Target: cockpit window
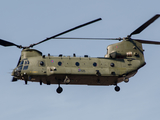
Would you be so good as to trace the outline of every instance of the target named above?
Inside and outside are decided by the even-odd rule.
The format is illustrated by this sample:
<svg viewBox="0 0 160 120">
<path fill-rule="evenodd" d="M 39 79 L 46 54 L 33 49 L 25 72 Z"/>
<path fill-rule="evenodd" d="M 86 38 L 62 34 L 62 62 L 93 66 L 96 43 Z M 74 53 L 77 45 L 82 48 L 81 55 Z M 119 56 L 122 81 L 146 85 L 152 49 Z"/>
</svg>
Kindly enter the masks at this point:
<svg viewBox="0 0 160 120">
<path fill-rule="evenodd" d="M 19 66 L 23 65 L 23 64 L 27 65 L 25 64 L 29 64 L 29 61 L 25 59 L 24 59 L 20 62 Z"/>
<path fill-rule="evenodd" d="M 27 70 L 28 69 L 29 61 L 28 60 L 24 60 L 24 65 L 23 70 Z"/>
<path fill-rule="evenodd" d="M 29 64 L 29 61 L 27 60 L 26 59 L 25 64 Z"/>
<path fill-rule="evenodd" d="M 24 61 L 23 59 L 20 63 L 20 66 L 23 65 Z"/>
<path fill-rule="evenodd" d="M 17 71 L 21 71 L 22 70 L 22 66 L 19 66 L 17 69 Z"/>
<path fill-rule="evenodd" d="M 27 70 L 28 68 L 28 66 L 24 66 L 23 70 Z"/>
<path fill-rule="evenodd" d="M 20 63 L 18 68 L 16 69 L 20 71 L 22 70 L 22 67 L 23 69 L 23 70 L 27 70 L 28 69 L 29 61 L 27 59 L 23 59 Z M 23 66 L 24 66 L 25 67 L 23 67 Z"/>
</svg>

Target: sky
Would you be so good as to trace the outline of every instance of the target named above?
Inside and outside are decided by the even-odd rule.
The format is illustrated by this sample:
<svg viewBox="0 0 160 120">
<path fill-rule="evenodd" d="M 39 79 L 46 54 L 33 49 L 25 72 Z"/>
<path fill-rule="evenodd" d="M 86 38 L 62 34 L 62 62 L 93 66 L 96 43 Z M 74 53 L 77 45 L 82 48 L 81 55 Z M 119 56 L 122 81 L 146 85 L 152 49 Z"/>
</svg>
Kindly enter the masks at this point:
<svg viewBox="0 0 160 120">
<path fill-rule="evenodd" d="M 55 119 L 62 120 L 102 120 L 106 119 L 119 120 L 134 120 L 139 119 L 152 120 L 150 119 L 159 120 L 160 118 L 159 111 L 160 113 L 160 91 L 159 87 L 160 83 L 159 63 L 160 59 L 159 50 L 160 52 L 160 46 L 156 45 L 143 45 L 146 63 L 146 66 L 140 69 L 136 75 L 130 79 L 129 83 L 122 82 L 119 85 L 121 89 L 119 93 L 114 91 L 114 86 L 103 86 L 71 85 L 60 85 L 63 87 L 63 91 L 60 95 L 55 92 L 58 85 L 44 85 L 40 86 L 39 83 L 28 82 L 28 85 L 25 85 L 24 81 L 11 82 L 12 77 L 10 72 L 15 68 L 22 50 L 13 47 L 6 47 L 0 46 L 0 53 L 1 57 L 0 62 L 0 73 L 1 77 L 0 82 L 0 120 L 51 120 Z M 156 14 L 160 14 L 159 0 L 123 0 L 119 1 L 113 0 L 0 0 L 0 38 L 17 44 L 26 46 L 40 41 L 76 26 L 98 18 L 102 18 L 102 20 L 71 32 L 61 36 L 62 37 L 93 37 L 110 38 L 125 37 L 128 35 Z M 67 56 L 75 53 L 79 56 L 88 55 L 91 57 L 102 57 L 107 53 L 106 49 L 108 45 L 115 43 L 119 41 L 81 40 L 51 40 L 33 47 L 41 52 L 45 55 L 49 53 L 52 55 L 57 55 L 62 54 Z M 160 37 L 160 18 L 138 35 L 133 35 L 132 38 L 158 41 Z"/>
</svg>

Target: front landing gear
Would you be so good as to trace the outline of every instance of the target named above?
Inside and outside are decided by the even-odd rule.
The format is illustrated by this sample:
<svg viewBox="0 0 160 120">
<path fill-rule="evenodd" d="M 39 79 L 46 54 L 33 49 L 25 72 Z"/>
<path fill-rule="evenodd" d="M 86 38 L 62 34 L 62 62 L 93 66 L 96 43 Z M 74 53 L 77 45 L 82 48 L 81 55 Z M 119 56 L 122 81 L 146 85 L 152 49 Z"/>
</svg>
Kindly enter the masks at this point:
<svg viewBox="0 0 160 120">
<path fill-rule="evenodd" d="M 117 92 L 121 91 L 120 90 L 120 87 L 116 85 L 115 90 Z"/>
<path fill-rule="evenodd" d="M 61 88 L 60 86 L 59 84 L 59 86 L 56 90 L 59 95 L 63 90 L 62 86 Z"/>
</svg>

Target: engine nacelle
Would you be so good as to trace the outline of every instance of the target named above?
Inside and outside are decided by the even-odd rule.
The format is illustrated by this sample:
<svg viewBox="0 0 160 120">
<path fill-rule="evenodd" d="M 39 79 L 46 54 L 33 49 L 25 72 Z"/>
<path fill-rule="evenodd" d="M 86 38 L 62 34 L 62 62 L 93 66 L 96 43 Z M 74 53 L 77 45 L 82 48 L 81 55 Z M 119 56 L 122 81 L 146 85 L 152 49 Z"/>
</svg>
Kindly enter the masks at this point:
<svg viewBox="0 0 160 120">
<path fill-rule="evenodd" d="M 123 40 L 122 42 L 116 43 L 108 46 L 107 49 L 107 55 L 106 53 L 105 57 L 110 58 L 117 59 L 132 58 L 139 59 L 144 58 L 143 53 L 143 51 L 142 44 L 136 41 Z"/>
</svg>

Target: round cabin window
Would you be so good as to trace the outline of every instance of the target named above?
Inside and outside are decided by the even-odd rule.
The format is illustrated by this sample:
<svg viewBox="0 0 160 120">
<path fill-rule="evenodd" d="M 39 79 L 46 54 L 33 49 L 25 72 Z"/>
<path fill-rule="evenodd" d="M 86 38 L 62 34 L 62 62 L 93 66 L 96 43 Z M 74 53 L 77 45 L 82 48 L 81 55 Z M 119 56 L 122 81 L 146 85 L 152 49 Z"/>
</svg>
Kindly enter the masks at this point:
<svg viewBox="0 0 160 120">
<path fill-rule="evenodd" d="M 111 63 L 110 66 L 113 67 L 116 65 L 113 63 Z"/>
<path fill-rule="evenodd" d="M 75 65 L 78 66 L 81 64 L 78 62 L 76 62 Z"/>
<path fill-rule="evenodd" d="M 60 62 L 59 60 L 58 65 L 61 66 L 62 64 L 61 60 Z"/>
<path fill-rule="evenodd" d="M 97 65 L 96 61 L 95 63 L 94 61 L 93 66 L 96 67 Z"/>
<path fill-rule="evenodd" d="M 42 60 L 40 63 L 41 66 L 44 66 L 44 62 Z"/>
</svg>

